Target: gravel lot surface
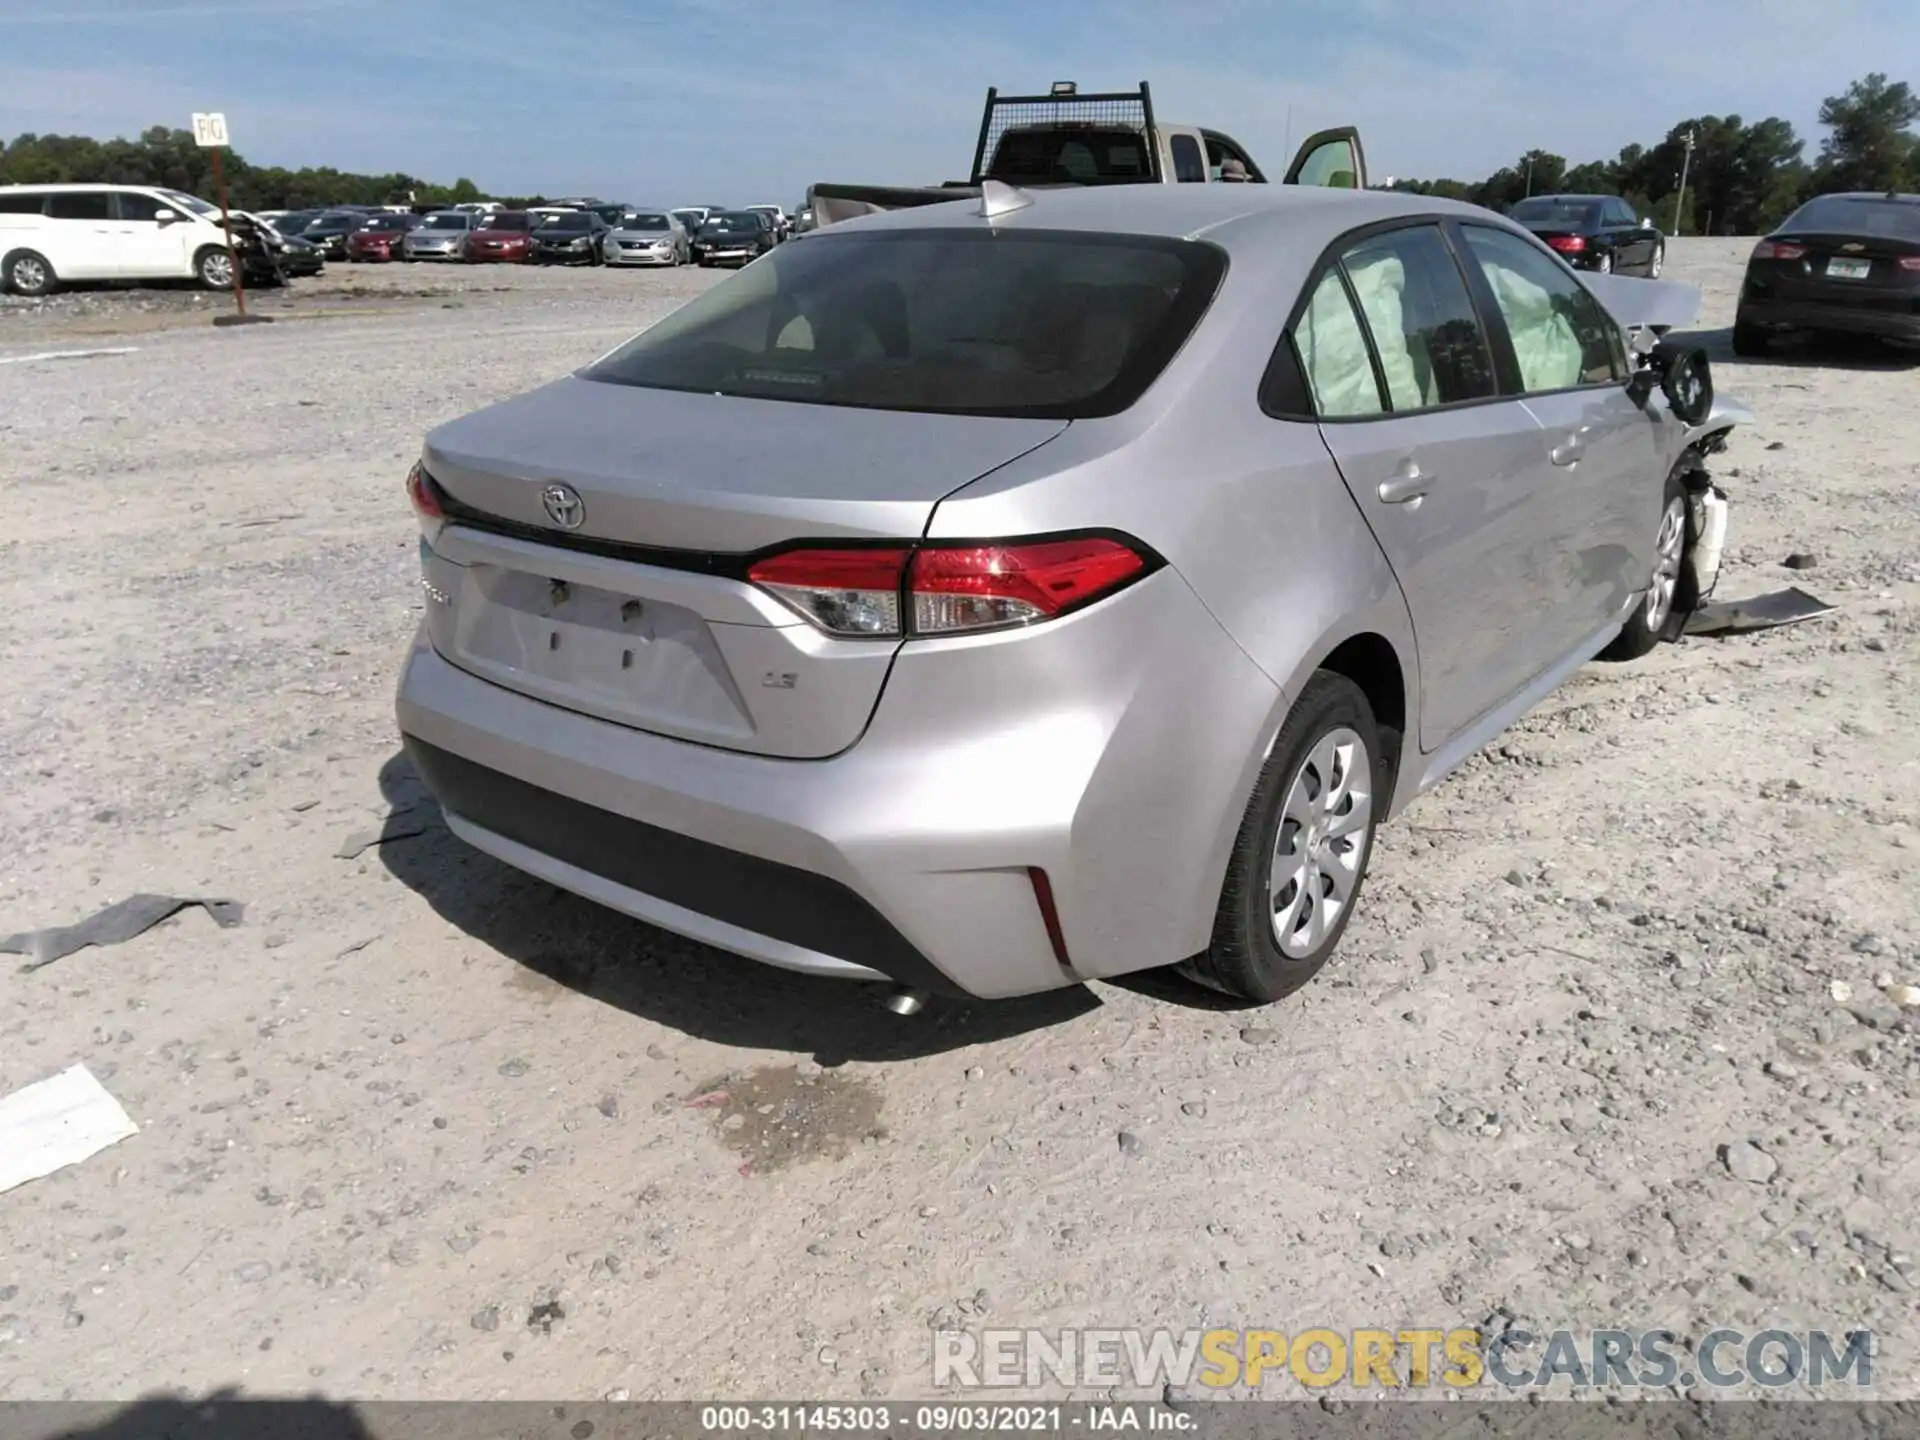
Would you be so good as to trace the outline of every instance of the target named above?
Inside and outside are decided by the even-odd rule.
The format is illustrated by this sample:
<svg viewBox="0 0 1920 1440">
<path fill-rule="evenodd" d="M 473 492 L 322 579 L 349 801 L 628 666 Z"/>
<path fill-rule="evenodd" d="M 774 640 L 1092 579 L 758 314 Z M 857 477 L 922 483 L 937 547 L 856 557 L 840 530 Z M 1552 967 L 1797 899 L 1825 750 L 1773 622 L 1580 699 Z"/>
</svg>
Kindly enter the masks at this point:
<svg viewBox="0 0 1920 1440">
<path fill-rule="evenodd" d="M 216 331 L 191 293 L 94 293 L 0 306 L 0 360 L 87 347 L 133 352 L 0 364 L 0 856 L 0 933 L 67 922 L 136 891 L 244 899 L 237 929 L 191 909 L 141 938 L 22 974 L 0 959 L 0 1093 L 86 1062 L 142 1129 L 86 1163 L 0 1196 L 0 1398 L 129 1397 L 163 1387 L 376 1397 L 911 1397 L 931 1390 L 929 1326 L 1457 1326 L 1874 1329 L 1881 1396 L 1918 1397 L 1920 1017 L 1887 995 L 1920 981 L 1920 710 L 1914 688 L 1920 606 L 1920 370 L 1887 357 L 1802 353 L 1740 364 L 1725 346 L 1746 241 L 1675 241 L 1670 273 L 1702 285 L 1720 385 L 1758 413 L 1719 467 L 1735 504 L 1726 596 L 1802 584 L 1840 608 L 1798 629 L 1666 647 L 1638 665 L 1593 667 L 1381 835 L 1363 911 L 1319 982 L 1274 1008 L 1234 1012 L 1161 978 L 896 1020 L 858 991 L 709 953 L 521 877 L 451 839 L 398 756 L 390 694 L 421 603 L 402 476 L 428 426 L 576 367 L 709 282 L 708 274 L 344 268 L 260 302 L 278 324 Z M 388 843 L 340 859 L 343 840 L 386 826 Z"/>
</svg>

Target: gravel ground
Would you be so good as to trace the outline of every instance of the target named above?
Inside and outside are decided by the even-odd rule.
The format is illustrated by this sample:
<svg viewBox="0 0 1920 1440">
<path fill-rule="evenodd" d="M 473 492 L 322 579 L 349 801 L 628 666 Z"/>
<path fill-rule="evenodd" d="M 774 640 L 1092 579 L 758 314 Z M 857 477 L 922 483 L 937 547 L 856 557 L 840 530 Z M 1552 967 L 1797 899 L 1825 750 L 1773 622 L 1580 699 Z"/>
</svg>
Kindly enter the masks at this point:
<svg viewBox="0 0 1920 1440">
<path fill-rule="evenodd" d="M 1833 617 L 1760 636 L 1674 645 L 1631 667 L 1593 667 L 1381 835 L 1364 909 L 1319 982 L 1274 1008 L 1232 1012 L 1161 978 L 895 1020 L 854 989 L 768 970 L 670 938 L 519 876 L 451 840 L 397 757 L 390 692 L 420 605 L 402 475 L 426 427 L 575 367 L 710 281 L 706 274 L 337 268 L 270 301 L 282 324 L 216 332 L 197 297 L 96 293 L 0 309 L 0 362 L 89 339 L 134 353 L 0 365 L 0 654 L 0 932 L 70 921 L 137 890 L 245 899 L 238 929 L 191 910 L 135 941 L 0 978 L 0 1092 L 85 1061 L 130 1111 L 142 1133 L 81 1165 L 0 1196 L 0 1398 L 130 1397 L 162 1386 L 362 1397 L 918 1396 L 930 1391 L 929 1325 L 1654 1327 L 1874 1329 L 1881 1396 L 1920 1397 L 1914 1253 L 1920 1047 L 1885 986 L 1920 983 L 1915 670 L 1920 591 L 1920 414 L 1911 364 L 1811 353 L 1736 363 L 1724 343 L 1746 241 L 1675 241 L 1671 273 L 1704 286 L 1719 383 L 1758 413 L 1721 465 L 1736 508 L 1725 596 L 1801 583 L 1840 607 Z M 385 824 L 394 839 L 344 859 L 342 841 Z"/>
</svg>

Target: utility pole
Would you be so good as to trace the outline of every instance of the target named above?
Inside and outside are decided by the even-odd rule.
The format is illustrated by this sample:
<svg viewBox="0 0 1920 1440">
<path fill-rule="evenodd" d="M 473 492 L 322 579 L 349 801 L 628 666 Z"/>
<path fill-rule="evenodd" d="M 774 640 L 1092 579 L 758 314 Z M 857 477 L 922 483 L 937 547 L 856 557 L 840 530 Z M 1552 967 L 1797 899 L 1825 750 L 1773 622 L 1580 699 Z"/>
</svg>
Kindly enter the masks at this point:
<svg viewBox="0 0 1920 1440">
<path fill-rule="evenodd" d="M 1684 134 L 1683 166 L 1680 177 L 1679 190 L 1676 197 L 1672 233 L 1677 237 L 1681 232 L 1681 216 L 1689 171 L 1691 154 L 1695 143 L 1695 132 L 1691 129 Z"/>
<path fill-rule="evenodd" d="M 1531 192 L 1534 164 L 1534 159 L 1531 153 L 1527 156 L 1527 162 L 1525 186 L 1525 193 L 1527 198 L 1531 198 Z"/>
</svg>

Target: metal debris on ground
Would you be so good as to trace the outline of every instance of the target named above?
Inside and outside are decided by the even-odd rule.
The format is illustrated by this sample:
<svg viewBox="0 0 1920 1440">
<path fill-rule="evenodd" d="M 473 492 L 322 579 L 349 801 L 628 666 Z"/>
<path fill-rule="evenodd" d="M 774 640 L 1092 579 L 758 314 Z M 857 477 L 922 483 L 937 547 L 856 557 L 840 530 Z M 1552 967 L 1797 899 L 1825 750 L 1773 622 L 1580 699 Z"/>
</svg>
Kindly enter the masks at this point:
<svg viewBox="0 0 1920 1440">
<path fill-rule="evenodd" d="M 356 858 L 367 849 L 390 842 L 417 837 L 436 827 L 424 822 L 412 822 L 381 830 L 367 830 L 352 833 L 334 853 L 336 858 L 349 859 Z"/>
<path fill-rule="evenodd" d="M 1796 587 L 1788 588 L 1738 600 L 1713 601 L 1699 607 L 1685 626 L 1685 634 L 1701 636 L 1736 634 L 1794 624 L 1831 613 L 1836 607 Z"/>
<path fill-rule="evenodd" d="M 86 947 L 118 945 L 139 935 L 185 908 L 201 905 L 221 928 L 233 928 L 241 923 L 245 904 L 233 900 L 202 897 L 185 897 L 138 893 L 107 907 L 75 925 L 34 930 L 0 938 L 0 952 L 33 956 L 20 973 L 29 973 Z"/>
<path fill-rule="evenodd" d="M 138 1127 L 83 1063 L 0 1098 L 0 1193 L 84 1160 L 118 1142 L 138 1133 Z"/>
</svg>

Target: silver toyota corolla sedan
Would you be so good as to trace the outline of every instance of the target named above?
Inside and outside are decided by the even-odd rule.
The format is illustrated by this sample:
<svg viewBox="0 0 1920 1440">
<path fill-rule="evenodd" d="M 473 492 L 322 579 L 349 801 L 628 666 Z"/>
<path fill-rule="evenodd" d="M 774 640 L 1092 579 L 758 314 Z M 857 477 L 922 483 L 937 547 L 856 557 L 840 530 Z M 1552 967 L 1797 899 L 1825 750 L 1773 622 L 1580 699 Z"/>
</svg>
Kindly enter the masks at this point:
<svg viewBox="0 0 1920 1440">
<path fill-rule="evenodd" d="M 1287 994 L 1325 963 L 1358 902 L 1375 830 L 1595 655 L 1638 655 L 1675 630 L 1685 544 L 1688 427 L 1642 382 L 1618 324 L 1580 279 L 1527 232 L 1482 209 L 1384 192 L 1211 185 L 993 193 L 837 225 L 777 250 L 573 375 L 435 429 L 410 477 L 428 611 L 398 686 L 398 727 L 455 834 L 511 865 L 657 925 L 781 967 L 993 998 L 1175 963 L 1214 986 L 1257 1001 Z"/>
</svg>

